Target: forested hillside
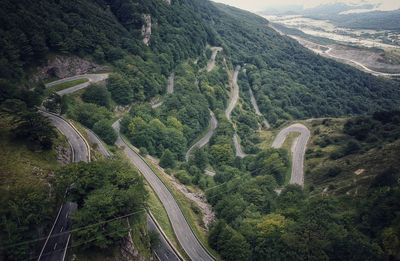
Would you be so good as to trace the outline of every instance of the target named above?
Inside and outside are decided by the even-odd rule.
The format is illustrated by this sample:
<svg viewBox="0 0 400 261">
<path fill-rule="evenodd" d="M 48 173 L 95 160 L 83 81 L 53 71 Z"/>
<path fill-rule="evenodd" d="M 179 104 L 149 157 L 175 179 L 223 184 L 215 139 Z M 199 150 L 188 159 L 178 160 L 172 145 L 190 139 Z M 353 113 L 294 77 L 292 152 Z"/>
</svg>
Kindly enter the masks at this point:
<svg viewBox="0 0 400 261">
<path fill-rule="evenodd" d="M 124 151 L 116 146 L 117 132 L 110 125 L 121 118 L 121 132 L 145 157 L 150 153 L 171 178 L 204 193 L 216 214 L 216 219 L 209 229 L 208 243 L 225 260 L 376 260 L 399 259 L 398 243 L 398 172 L 389 170 L 389 180 L 376 171 L 377 181 L 364 186 L 363 198 L 343 194 L 332 179 L 352 180 L 350 171 L 336 168 L 351 155 L 368 154 L 383 141 L 386 148 L 393 148 L 391 155 L 397 155 L 399 114 L 395 112 L 376 113 L 373 117 L 364 115 L 383 110 L 392 111 L 400 107 L 400 82 L 372 76 L 350 67 L 316 55 L 288 37 L 282 36 L 268 26 L 268 21 L 256 15 L 231 7 L 202 0 L 97 0 L 17 1 L 5 0 L 0 3 L 0 115 L 1 137 L 8 153 L 1 156 L 4 182 L 0 186 L 1 207 L 0 234 L 2 248 L 0 254 L 9 260 L 21 260 L 37 255 L 41 247 L 34 239 L 45 236 L 51 226 L 56 203 L 68 200 L 78 202 L 78 210 L 73 217 L 74 227 L 87 226 L 96 221 L 109 220 L 138 211 L 131 223 L 142 250 L 150 252 L 150 236 L 146 231 L 144 209 L 147 203 L 145 185 L 140 175 L 125 162 Z M 288 184 L 290 168 L 290 148 L 274 149 L 261 146 L 263 129 L 259 128 L 264 116 L 274 128 L 267 134 L 273 136 L 277 128 L 293 120 L 330 116 L 351 116 L 363 115 L 347 121 L 343 130 L 345 140 L 324 136 L 313 128 L 313 148 L 307 152 L 307 158 L 318 162 L 308 168 L 305 188 Z M 62 97 L 39 81 L 34 81 L 38 69 L 54 56 L 77 57 L 110 68 L 107 80 Z M 69 144 L 36 109 L 40 106 L 75 121 L 80 130 L 88 128 L 93 130 L 116 155 L 110 159 L 105 159 L 94 152 L 94 158 L 98 161 L 60 166 L 55 154 Z M 107 225 L 102 224 L 74 235 L 73 241 L 84 244 L 77 252 L 88 250 L 101 254 L 106 250 L 117 248 L 129 229 L 121 219 Z M 185 153 L 207 130 L 210 124 L 210 110 L 216 117 L 218 124 L 209 141 L 202 149 L 196 149 L 185 161 Z M 239 99 L 230 119 L 224 113 L 229 101 L 234 68 L 242 68 L 239 74 Z M 241 138 L 247 157 L 236 157 L 232 138 L 235 133 Z M 251 88 L 263 115 L 255 115 L 247 96 Z M 206 68 L 211 55 L 211 46 L 222 47 L 210 72 Z M 185 211 L 197 216 L 201 211 L 191 205 Z M 172 92 L 167 92 L 167 77 L 173 78 Z M 371 207 L 379 209 L 383 216 L 370 212 Z M 143 31 L 147 27 L 151 28 L 145 42 Z M 27 167 L 18 169 L 10 164 L 14 159 L 16 164 Z M 33 191 L 26 198 L 22 195 L 25 191 Z M 317 165 L 324 159 L 328 165 Z M 323 152 L 324 144 L 331 149 Z M 89 245 L 84 242 L 95 237 Z"/>
<path fill-rule="evenodd" d="M 336 62 L 332 60 L 323 58 L 300 46 L 296 41 L 280 35 L 267 26 L 267 21 L 250 13 L 239 10 L 235 8 L 222 5 L 217 5 L 220 14 L 213 17 L 214 27 L 221 37 L 226 51 L 235 63 L 247 63 L 247 76 L 243 80 L 249 84 L 253 90 L 260 105 L 260 109 L 271 123 L 275 123 L 280 119 L 303 118 L 326 116 L 334 116 L 372 112 L 381 109 L 388 109 L 400 106 L 400 93 L 397 82 L 377 78 L 345 65 Z"/>
<path fill-rule="evenodd" d="M 90 55 L 100 62 L 112 62 L 122 58 L 127 54 L 139 55 L 143 58 L 150 49 L 158 55 L 157 59 L 169 70 L 180 61 L 188 57 L 199 54 L 204 48 L 205 44 L 214 42 L 214 35 L 207 25 L 201 22 L 199 15 L 193 7 L 196 6 L 196 1 L 178 1 L 170 6 L 166 1 L 158 0 L 125 0 L 109 1 L 105 0 L 87 1 L 40 1 L 24 0 L 17 3 L 13 1 L 1 1 L 0 8 L 1 19 L 0 36 L 0 78 L 17 78 L 23 76 L 23 70 L 27 69 L 29 65 L 37 65 L 44 62 L 45 56 L 50 52 L 69 54 L 76 54 L 81 56 Z M 147 48 L 142 42 L 141 29 L 144 22 L 144 14 L 150 15 L 153 25 L 150 48 Z"/>
</svg>

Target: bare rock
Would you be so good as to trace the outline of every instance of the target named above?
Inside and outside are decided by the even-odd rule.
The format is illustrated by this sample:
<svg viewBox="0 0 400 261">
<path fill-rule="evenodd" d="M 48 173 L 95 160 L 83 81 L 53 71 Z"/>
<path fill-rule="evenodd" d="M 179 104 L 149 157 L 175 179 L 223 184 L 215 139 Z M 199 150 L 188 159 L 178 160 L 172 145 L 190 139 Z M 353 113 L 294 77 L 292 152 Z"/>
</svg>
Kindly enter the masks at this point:
<svg viewBox="0 0 400 261">
<path fill-rule="evenodd" d="M 89 73 L 93 73 L 107 70 L 106 66 L 99 65 L 95 63 L 76 56 L 64 56 L 58 55 L 51 58 L 47 61 L 46 65 L 38 68 L 38 71 L 33 78 L 36 81 L 54 77 L 59 78 L 63 78 Z"/>
<path fill-rule="evenodd" d="M 143 43 L 148 46 L 150 44 L 151 32 L 151 25 L 152 27 L 151 20 L 151 16 L 149 14 L 145 14 L 143 15 L 144 21 L 144 25 L 143 23 L 142 29 Z"/>
<path fill-rule="evenodd" d="M 60 164 L 64 165 L 69 164 L 72 160 L 72 156 L 71 149 L 68 147 L 66 147 L 59 145 L 57 147 L 56 145 L 57 160 Z"/>
</svg>

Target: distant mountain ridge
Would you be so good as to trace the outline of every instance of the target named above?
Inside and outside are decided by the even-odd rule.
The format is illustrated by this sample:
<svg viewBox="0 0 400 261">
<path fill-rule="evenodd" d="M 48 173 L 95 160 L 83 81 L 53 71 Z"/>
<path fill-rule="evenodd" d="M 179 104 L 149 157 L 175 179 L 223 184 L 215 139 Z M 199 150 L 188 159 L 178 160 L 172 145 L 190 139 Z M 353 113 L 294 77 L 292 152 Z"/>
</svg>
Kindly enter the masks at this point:
<svg viewBox="0 0 400 261">
<path fill-rule="evenodd" d="M 332 3 L 320 5 L 312 8 L 304 9 L 300 6 L 288 6 L 280 8 L 270 8 L 259 13 L 262 15 L 302 15 L 309 18 L 323 20 L 328 20 L 337 26 L 358 29 L 385 30 L 391 30 L 400 31 L 400 9 L 388 11 L 381 11 L 376 9 L 380 6 L 377 4 L 351 4 L 338 2 L 340 3 Z M 359 10 L 364 10 L 361 12 L 356 12 Z"/>
</svg>

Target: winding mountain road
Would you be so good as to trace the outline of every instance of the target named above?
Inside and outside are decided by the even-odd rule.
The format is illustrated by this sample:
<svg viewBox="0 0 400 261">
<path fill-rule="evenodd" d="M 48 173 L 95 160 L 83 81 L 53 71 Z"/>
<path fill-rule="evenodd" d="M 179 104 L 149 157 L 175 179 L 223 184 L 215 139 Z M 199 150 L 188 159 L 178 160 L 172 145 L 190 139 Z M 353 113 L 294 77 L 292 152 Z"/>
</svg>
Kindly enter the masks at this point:
<svg viewBox="0 0 400 261">
<path fill-rule="evenodd" d="M 52 124 L 66 137 L 70 145 L 72 150 L 73 162 L 78 162 L 82 161 L 86 162 L 90 161 L 90 152 L 87 144 L 83 137 L 72 124 L 60 116 L 56 114 L 47 112 L 40 110 L 40 113 L 49 119 Z"/>
<path fill-rule="evenodd" d="M 118 138 L 115 144 L 123 149 L 124 152 L 133 165 L 135 165 L 145 178 L 157 195 L 165 208 L 176 236 L 180 244 L 191 260 L 214 260 L 214 258 L 210 255 L 197 238 L 187 222 L 180 208 L 171 193 L 161 180 L 157 176 L 145 161 L 122 139 L 121 135 L 118 135 Z M 113 124 L 113 128 L 119 133 L 120 125 L 119 120 Z"/>
<path fill-rule="evenodd" d="M 64 260 L 70 237 L 70 233 L 61 233 L 64 231 L 68 231 L 70 228 L 69 216 L 75 211 L 77 207 L 76 203 L 68 202 L 61 206 L 61 207 L 48 237 L 42 249 L 38 260 L 42 260 L 57 261 Z M 39 112 L 50 120 L 51 122 L 67 139 L 72 151 L 72 162 L 78 162 L 82 161 L 86 162 L 90 161 L 90 149 L 87 143 L 82 136 L 73 125 L 58 115 L 40 110 Z"/>
<path fill-rule="evenodd" d="M 169 77 L 168 76 L 167 88 L 167 92 L 168 94 L 172 94 L 174 91 L 174 83 L 175 73 L 171 73 Z"/>
<path fill-rule="evenodd" d="M 109 77 L 109 73 L 105 73 L 101 74 L 86 74 L 69 77 L 54 81 L 45 85 L 46 89 L 47 88 L 63 83 L 75 80 L 82 79 L 88 79 L 88 82 L 82 83 L 69 88 L 58 91 L 56 93 L 61 96 L 72 93 L 76 91 L 80 90 L 89 86 L 90 84 L 102 81 L 108 78 Z"/>
<path fill-rule="evenodd" d="M 241 147 L 239 138 L 236 132 L 233 137 L 234 147 L 235 145 L 236 156 L 240 158 L 243 158 L 247 156 L 248 155 L 244 153 Z"/>
<path fill-rule="evenodd" d="M 292 147 L 292 171 L 290 180 L 289 184 L 297 184 L 304 187 L 304 159 L 307 143 L 310 137 L 310 132 L 307 127 L 301 124 L 297 123 L 284 128 L 280 131 L 273 142 L 272 147 L 275 148 L 281 148 L 286 138 L 291 132 L 300 133 L 300 136 L 296 138 Z"/>
<path fill-rule="evenodd" d="M 214 113 L 210 110 L 210 124 L 209 128 L 207 132 L 203 137 L 190 147 L 185 156 L 186 161 L 188 161 L 190 156 L 190 155 L 195 148 L 201 148 L 207 144 L 210 140 L 214 133 L 214 132 L 218 125 L 218 122 L 216 118 Z"/>
<path fill-rule="evenodd" d="M 104 156 L 108 158 L 109 157 L 112 155 L 109 151 L 104 143 L 92 130 L 85 128 L 85 130 L 86 132 L 90 143 L 97 146 L 97 150 Z"/>
<path fill-rule="evenodd" d="M 152 249 L 160 261 L 173 261 L 182 260 L 182 258 L 176 253 L 177 251 L 173 249 L 165 235 L 159 226 L 151 215 L 152 214 L 147 214 L 147 223 L 149 231 L 153 231 L 157 233 L 159 237 L 159 244 Z M 93 132 L 89 129 L 86 129 L 91 143 L 100 144 L 98 147 L 99 151 L 102 155 L 109 158 L 112 154 L 107 148 L 104 144 L 102 140 Z"/>
<path fill-rule="evenodd" d="M 221 47 L 212 47 L 210 48 L 212 52 L 212 53 L 209 61 L 207 65 L 207 72 L 208 72 L 212 71 L 215 66 L 215 60 L 218 52 L 222 51 L 224 49 Z"/>
<path fill-rule="evenodd" d="M 251 101 L 252 104 L 255 111 L 256 115 L 261 116 L 264 118 L 263 123 L 265 128 L 268 129 L 270 128 L 270 124 L 268 122 L 265 118 L 260 111 L 256 100 L 252 90 L 253 89 L 249 88 L 249 93 Z"/>
<path fill-rule="evenodd" d="M 238 65 L 237 65 L 229 82 L 230 88 L 229 102 L 227 107 L 225 111 L 225 115 L 228 120 L 231 121 L 231 114 L 237 103 L 239 98 L 239 87 L 237 83 L 237 80 L 239 72 L 241 67 Z"/>
</svg>

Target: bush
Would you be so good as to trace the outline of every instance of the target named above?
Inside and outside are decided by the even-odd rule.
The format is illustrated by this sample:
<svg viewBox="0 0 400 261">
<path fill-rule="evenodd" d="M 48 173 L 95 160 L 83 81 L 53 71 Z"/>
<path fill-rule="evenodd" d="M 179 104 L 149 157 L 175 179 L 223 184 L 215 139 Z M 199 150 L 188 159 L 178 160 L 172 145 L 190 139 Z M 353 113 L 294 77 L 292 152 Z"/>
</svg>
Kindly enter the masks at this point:
<svg viewBox="0 0 400 261">
<path fill-rule="evenodd" d="M 149 154 L 147 149 L 144 147 L 140 147 L 139 152 L 142 156 L 147 156 Z"/>
<path fill-rule="evenodd" d="M 105 120 L 101 120 L 96 123 L 95 123 L 93 127 L 93 131 L 98 135 L 99 135 L 102 140 L 104 140 L 104 142 L 110 145 L 114 144 L 117 139 L 117 134 L 113 128 L 112 129 L 111 124 L 109 121 Z"/>
<path fill-rule="evenodd" d="M 182 184 L 187 185 L 191 184 L 191 178 L 187 173 L 186 171 L 182 170 L 180 171 L 178 171 L 175 175 L 175 176 Z"/>
<path fill-rule="evenodd" d="M 175 167 L 175 158 L 171 151 L 168 149 L 166 149 L 162 155 L 160 159 L 160 163 L 159 163 L 161 167 L 166 168 L 171 168 Z"/>
<path fill-rule="evenodd" d="M 327 175 L 330 177 L 334 177 L 338 176 L 341 172 L 342 171 L 340 167 L 334 166 L 335 167 L 330 167 L 327 171 Z"/>
<path fill-rule="evenodd" d="M 28 147 L 33 150 L 39 149 L 43 149 L 48 150 L 52 148 L 53 143 L 53 139 L 57 136 L 53 126 L 51 126 L 47 118 L 36 112 L 28 112 L 23 114 L 19 121 L 18 126 L 14 130 L 14 134 L 16 138 L 23 139 L 28 142 Z"/>
<path fill-rule="evenodd" d="M 82 95 L 82 100 L 89 103 L 92 103 L 109 108 L 111 107 L 111 96 L 109 92 L 105 87 L 92 84 L 94 85 L 89 86 Z"/>
</svg>

